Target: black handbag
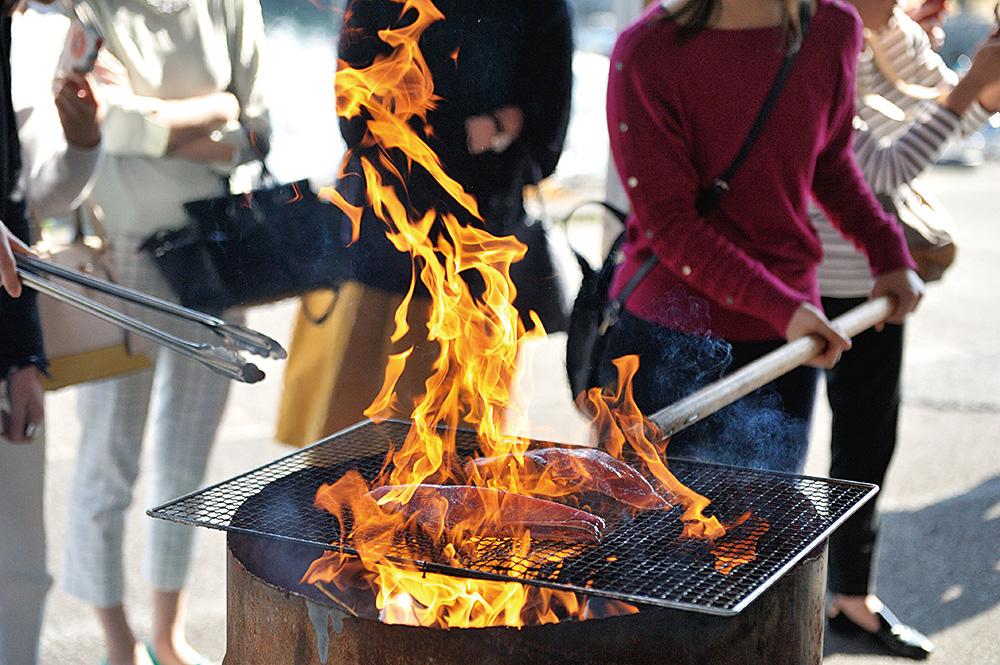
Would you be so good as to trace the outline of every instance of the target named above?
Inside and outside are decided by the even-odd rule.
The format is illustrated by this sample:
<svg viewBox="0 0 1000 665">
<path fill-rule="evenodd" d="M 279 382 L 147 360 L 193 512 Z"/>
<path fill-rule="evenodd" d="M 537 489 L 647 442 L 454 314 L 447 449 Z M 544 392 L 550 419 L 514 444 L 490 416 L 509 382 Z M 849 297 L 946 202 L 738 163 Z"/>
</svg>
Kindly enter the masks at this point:
<svg viewBox="0 0 1000 665">
<path fill-rule="evenodd" d="M 610 301 L 610 287 L 619 259 L 624 236 L 623 232 L 618 235 L 599 269 L 594 269 L 586 258 L 574 250 L 582 275 L 581 285 L 573 305 L 569 319 L 567 331 L 566 366 L 570 385 L 574 398 L 597 384 L 596 375 L 597 367 L 606 346 L 608 329 L 616 319 L 622 303 L 621 298 Z M 580 207 L 592 203 L 601 205 L 624 226 L 627 218 L 627 213 L 605 201 L 593 201 L 578 205 L 566 217 L 565 226 Z"/>
<path fill-rule="evenodd" d="M 610 299 L 610 288 L 616 267 L 621 259 L 621 249 L 625 234 L 623 230 L 617 237 L 599 270 L 594 270 L 583 256 L 574 251 L 584 276 L 581 288 L 574 302 L 568 330 L 566 357 L 567 376 L 574 399 L 594 387 L 599 386 L 598 373 L 607 343 L 608 334 L 628 299 L 640 283 L 659 261 L 653 253 L 636 271 L 614 299 Z M 755 143 L 788 77 L 808 28 L 810 16 L 809 2 L 801 2 L 800 7 L 800 40 L 790 47 L 747 136 L 732 162 L 722 175 L 701 191 L 696 201 L 696 208 L 702 216 L 717 206 L 729 188 L 729 183 Z M 624 225 L 628 216 L 625 212 L 606 202 L 592 202 L 602 205 Z"/>
<path fill-rule="evenodd" d="M 320 201 L 307 180 L 277 185 L 264 169 L 266 185 L 247 193 L 226 195 L 184 203 L 191 221 L 183 228 L 157 232 L 143 243 L 142 249 L 150 254 L 163 276 L 184 306 L 219 313 L 227 308 L 272 302 L 316 289 L 333 287 L 346 276 L 348 268 L 346 249 L 349 240 L 343 215 L 335 206 Z"/>
</svg>

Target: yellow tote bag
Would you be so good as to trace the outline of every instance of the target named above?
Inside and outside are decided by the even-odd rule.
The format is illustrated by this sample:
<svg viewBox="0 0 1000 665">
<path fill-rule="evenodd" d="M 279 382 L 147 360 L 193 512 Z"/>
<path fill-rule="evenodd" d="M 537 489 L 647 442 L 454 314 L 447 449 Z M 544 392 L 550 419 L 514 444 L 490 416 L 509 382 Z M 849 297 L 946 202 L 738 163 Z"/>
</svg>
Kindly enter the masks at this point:
<svg viewBox="0 0 1000 665">
<path fill-rule="evenodd" d="M 141 370 L 152 366 L 152 359 L 143 352 L 148 348 L 148 343 L 116 326 L 79 309 L 44 295 L 39 295 L 38 306 L 46 353 L 50 363 L 48 376 L 43 377 L 42 383 L 46 391 Z M 74 237 L 67 243 L 57 243 L 46 237 L 35 246 L 36 251 L 48 261 L 113 282 L 113 273 L 106 254 L 107 245 L 103 234 L 85 235 L 80 212 L 76 211 Z M 77 285 L 67 284 L 66 288 L 73 289 L 92 299 L 116 306 L 115 300 Z"/>
<path fill-rule="evenodd" d="M 396 343 L 389 341 L 395 326 L 394 316 L 403 296 L 352 282 L 346 282 L 336 291 L 319 291 L 304 295 L 295 324 L 285 370 L 283 390 L 276 432 L 277 441 L 302 447 L 364 419 L 364 412 L 381 390 L 389 355 L 413 348 L 405 370 L 396 385 L 398 415 L 405 418 L 412 411 L 413 400 L 424 392 L 424 383 L 431 374 L 439 347 L 426 339 L 430 300 L 415 296 L 408 311 L 409 333 Z"/>
</svg>

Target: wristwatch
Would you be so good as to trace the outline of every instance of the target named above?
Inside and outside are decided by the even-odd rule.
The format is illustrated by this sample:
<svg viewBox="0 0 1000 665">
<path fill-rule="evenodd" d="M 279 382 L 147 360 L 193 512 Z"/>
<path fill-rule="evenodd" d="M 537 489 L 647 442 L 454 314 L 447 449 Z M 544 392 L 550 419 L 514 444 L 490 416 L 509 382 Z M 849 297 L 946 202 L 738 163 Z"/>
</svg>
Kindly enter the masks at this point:
<svg viewBox="0 0 1000 665">
<path fill-rule="evenodd" d="M 0 381 L 8 381 L 15 372 L 28 367 L 36 367 L 43 375 L 47 375 L 48 365 L 46 359 L 42 356 L 33 355 L 10 364 L 4 370 L 0 370 Z"/>
</svg>

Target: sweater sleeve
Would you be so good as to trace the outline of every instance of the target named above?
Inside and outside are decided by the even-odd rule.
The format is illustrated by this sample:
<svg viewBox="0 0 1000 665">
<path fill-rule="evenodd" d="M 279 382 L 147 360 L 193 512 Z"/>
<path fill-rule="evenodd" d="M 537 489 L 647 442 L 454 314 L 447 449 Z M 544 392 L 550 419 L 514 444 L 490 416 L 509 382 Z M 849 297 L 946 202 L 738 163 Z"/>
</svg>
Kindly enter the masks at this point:
<svg viewBox="0 0 1000 665">
<path fill-rule="evenodd" d="M 371 65 L 377 56 L 391 52 L 391 48 L 378 37 L 379 31 L 390 26 L 392 22 L 392 16 L 384 6 L 392 3 L 376 3 L 371 0 L 349 0 L 340 30 L 337 55 L 338 61 L 338 72 L 346 68 L 360 69 Z M 358 148 L 365 136 L 367 123 L 367 112 L 351 118 L 339 116 L 339 128 L 346 145 L 350 149 Z M 342 77 L 338 74 L 335 87 L 341 85 Z M 341 91 L 337 88 L 338 96 Z"/>
<path fill-rule="evenodd" d="M 0 287 L 0 377 L 6 377 L 7 373 L 14 367 L 32 364 L 44 370 L 47 365 L 43 349 L 41 327 L 37 305 L 37 294 L 34 290 L 25 288 L 19 298 L 12 298 Z M 23 215 L 19 214 L 10 219 L 4 220 L 12 234 L 27 244 L 31 241 L 28 221 Z"/>
<path fill-rule="evenodd" d="M 948 89 L 954 87 L 958 81 L 958 75 L 945 63 L 943 59 L 933 48 L 923 28 L 907 15 L 901 8 L 894 8 L 894 19 L 897 28 L 905 33 L 908 50 L 895 53 L 896 57 L 908 58 L 912 51 L 911 62 L 899 61 L 893 63 L 898 72 L 907 71 L 912 82 L 926 86 Z M 963 116 L 960 131 L 961 135 L 968 135 L 980 130 L 992 114 L 977 102 L 974 102 Z"/>
<path fill-rule="evenodd" d="M 39 218 L 52 217 L 67 214 L 78 206 L 87 195 L 93 183 L 102 151 L 100 145 L 90 148 L 81 148 L 68 144 L 64 137 L 55 110 L 48 114 L 39 108 L 18 110 L 19 132 L 22 149 L 22 168 L 21 177 L 22 189 L 32 215 Z"/>
<path fill-rule="evenodd" d="M 882 209 L 871 189 L 866 183 L 853 155 L 853 119 L 855 115 L 854 91 L 857 62 L 856 53 L 860 52 L 861 42 L 860 24 L 857 24 L 850 44 L 845 44 L 842 53 L 841 77 L 838 83 L 836 102 L 831 110 L 829 138 L 817 161 L 812 188 L 814 197 L 838 231 L 865 253 L 874 276 L 914 266 L 898 223 Z"/>
<path fill-rule="evenodd" d="M 19 298 L 12 298 L 0 287 L 0 378 L 5 377 L 12 368 L 32 364 L 44 370 L 47 365 L 43 350 L 41 326 L 37 305 L 37 292 L 26 287 Z M 20 207 L 15 204 L 11 204 L 8 197 L 6 209 L 12 213 L 7 219 L 2 220 L 12 234 L 25 243 L 31 244 L 30 226 Z M 5 191 L 4 196 L 9 197 Z"/>
<path fill-rule="evenodd" d="M 259 159 L 269 153 L 271 129 L 262 82 L 261 55 L 264 44 L 264 25 L 259 0 L 230 0 L 226 4 L 228 23 L 232 77 L 229 90 L 238 100 L 240 107 L 239 123 L 222 130 L 219 140 L 237 146 L 233 166 Z"/>
<path fill-rule="evenodd" d="M 171 130 L 164 124 L 155 120 L 153 116 L 162 104 L 160 99 L 138 95 L 121 85 L 103 85 L 99 83 L 95 86 L 101 93 L 102 104 L 105 108 L 105 116 L 102 122 L 102 137 L 105 150 L 108 155 L 161 157 L 166 154 Z M 98 64 L 113 72 L 125 73 L 125 67 L 104 47 L 98 57 Z"/>
<path fill-rule="evenodd" d="M 890 193 L 917 177 L 936 160 L 947 141 L 958 134 L 962 120 L 951 111 L 935 103 L 930 105 L 917 120 L 907 126 L 903 133 L 891 139 L 878 140 L 861 119 L 855 118 L 855 130 L 854 148 L 856 159 L 866 180 L 876 193 Z"/>
<path fill-rule="evenodd" d="M 666 99 L 662 71 L 652 59 L 637 63 L 625 57 L 625 61 L 615 59 L 609 83 L 609 129 L 615 161 L 631 203 L 638 232 L 645 236 L 660 262 L 687 284 L 715 301 L 746 314 L 765 320 L 777 330 L 784 331 L 793 313 L 808 297 L 786 285 L 761 262 L 753 258 L 719 232 L 696 212 L 696 198 L 701 185 L 678 113 Z"/>
<path fill-rule="evenodd" d="M 541 18 L 533 27 L 533 33 L 528 41 L 530 45 L 520 65 L 521 75 L 519 79 L 518 103 L 525 113 L 525 138 L 528 150 L 535 164 L 539 165 L 543 179 L 553 173 L 563 149 L 569 122 L 573 80 L 572 64 L 573 56 L 573 44 L 570 15 L 565 0 L 546 0 L 539 3 Z"/>
</svg>

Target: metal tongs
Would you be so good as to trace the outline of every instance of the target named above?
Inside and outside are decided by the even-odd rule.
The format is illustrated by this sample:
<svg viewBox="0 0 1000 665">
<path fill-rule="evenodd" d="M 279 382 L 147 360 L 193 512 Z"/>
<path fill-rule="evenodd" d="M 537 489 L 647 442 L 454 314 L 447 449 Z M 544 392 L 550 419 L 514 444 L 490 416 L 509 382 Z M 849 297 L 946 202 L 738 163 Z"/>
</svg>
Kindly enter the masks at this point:
<svg viewBox="0 0 1000 665">
<path fill-rule="evenodd" d="M 177 353 L 195 359 L 219 374 L 246 383 L 256 383 L 265 377 L 264 372 L 241 357 L 237 351 L 243 351 L 266 358 L 284 359 L 287 353 L 277 341 L 252 329 L 229 323 L 199 311 L 190 309 L 29 255 L 16 254 L 19 277 L 27 286 L 158 344 Z M 206 327 L 223 339 L 224 347 L 194 342 L 168 333 L 52 281 L 49 277 L 56 277 L 105 294 Z"/>
</svg>

